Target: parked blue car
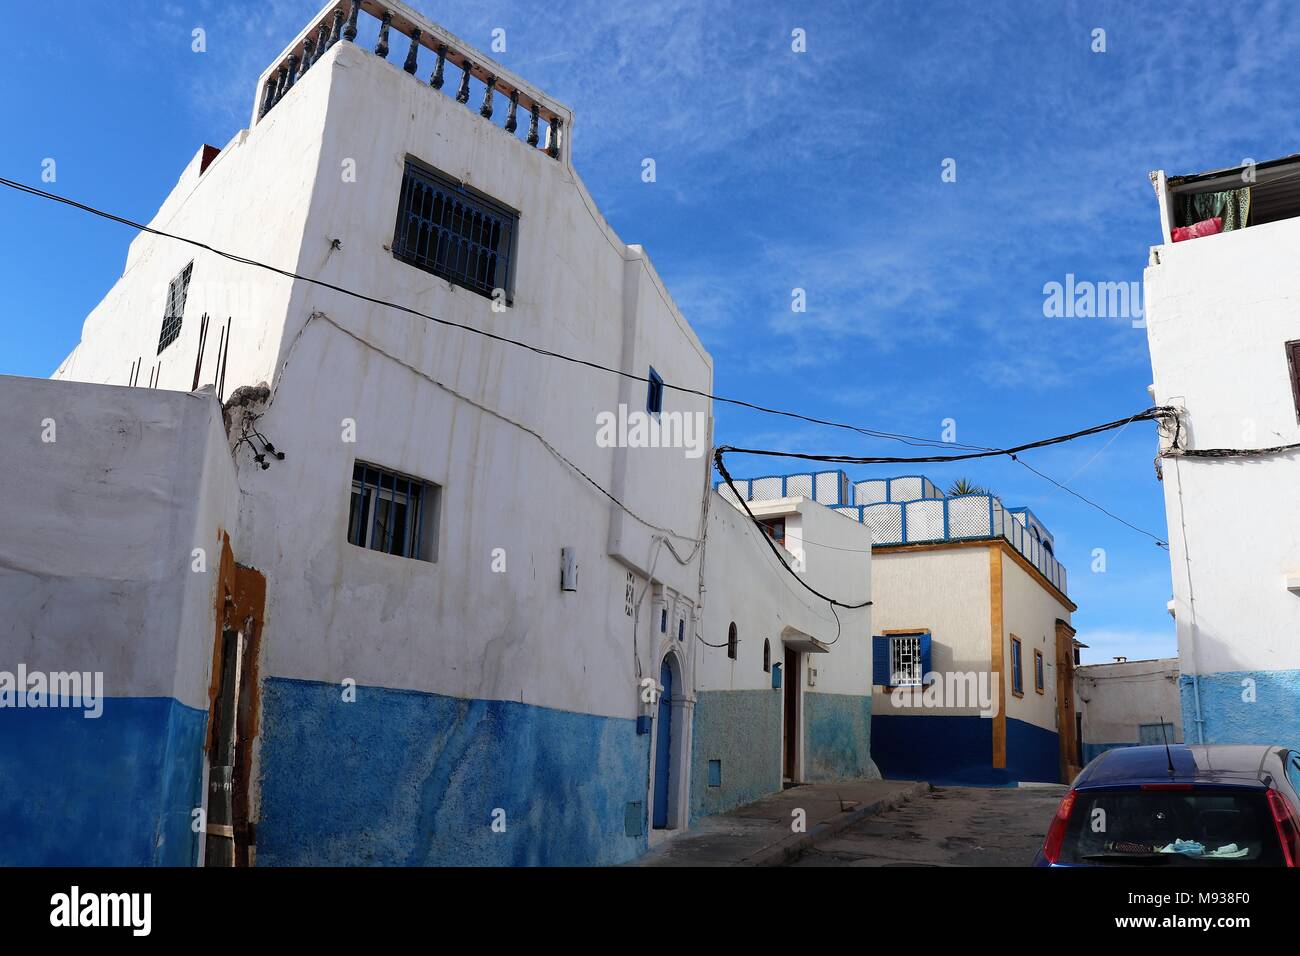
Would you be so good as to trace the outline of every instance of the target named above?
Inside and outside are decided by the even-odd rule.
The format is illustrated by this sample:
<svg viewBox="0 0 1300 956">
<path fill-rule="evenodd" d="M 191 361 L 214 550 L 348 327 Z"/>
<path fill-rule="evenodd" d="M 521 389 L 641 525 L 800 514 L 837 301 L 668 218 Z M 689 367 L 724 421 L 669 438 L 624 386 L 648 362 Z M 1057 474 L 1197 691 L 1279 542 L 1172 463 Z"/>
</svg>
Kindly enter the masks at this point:
<svg viewBox="0 0 1300 956">
<path fill-rule="evenodd" d="M 1300 751 L 1279 746 L 1173 744 L 1106 750 L 1085 767 L 1062 800 L 1034 866 L 1300 866 Z"/>
</svg>

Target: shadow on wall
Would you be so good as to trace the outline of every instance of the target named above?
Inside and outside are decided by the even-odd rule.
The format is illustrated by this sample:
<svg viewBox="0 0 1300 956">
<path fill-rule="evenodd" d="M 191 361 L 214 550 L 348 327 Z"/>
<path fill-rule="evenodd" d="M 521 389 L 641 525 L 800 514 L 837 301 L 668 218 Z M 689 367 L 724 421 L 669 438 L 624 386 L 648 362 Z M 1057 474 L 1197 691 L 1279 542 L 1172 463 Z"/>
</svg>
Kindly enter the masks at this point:
<svg viewBox="0 0 1300 956">
<path fill-rule="evenodd" d="M 806 727 L 805 742 L 804 777 L 807 782 L 816 782 L 851 779 L 880 779 L 881 773 L 872 758 L 871 745 L 872 714 L 870 696 L 830 694 L 809 691 L 804 696 L 804 723 Z"/>
<path fill-rule="evenodd" d="M 872 754 L 883 775 L 891 779 L 923 780 L 934 784 L 960 786 L 1013 786 L 1021 782 L 1059 782 L 1059 742 L 1057 733 L 1011 718 L 1007 719 L 1007 767 L 995 770 L 992 766 L 992 719 L 970 716 L 909 715 L 901 716 L 876 714 L 872 720 Z"/>
</svg>

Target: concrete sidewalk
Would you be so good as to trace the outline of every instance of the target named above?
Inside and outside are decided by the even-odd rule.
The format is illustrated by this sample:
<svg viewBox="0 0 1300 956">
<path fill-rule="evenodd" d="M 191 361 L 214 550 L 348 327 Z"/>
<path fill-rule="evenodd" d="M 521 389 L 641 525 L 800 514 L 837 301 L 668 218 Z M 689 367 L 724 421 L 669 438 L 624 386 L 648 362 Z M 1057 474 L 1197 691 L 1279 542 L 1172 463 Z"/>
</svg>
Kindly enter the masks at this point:
<svg viewBox="0 0 1300 956">
<path fill-rule="evenodd" d="M 930 790 L 928 783 L 890 780 L 856 780 L 794 787 L 723 814 L 706 817 L 687 830 L 671 837 L 628 865 L 639 866 L 772 866 L 787 862 L 808 849 L 868 817 L 897 806 Z M 806 811 L 806 832 L 796 834 L 791 830 L 796 808 Z"/>
</svg>

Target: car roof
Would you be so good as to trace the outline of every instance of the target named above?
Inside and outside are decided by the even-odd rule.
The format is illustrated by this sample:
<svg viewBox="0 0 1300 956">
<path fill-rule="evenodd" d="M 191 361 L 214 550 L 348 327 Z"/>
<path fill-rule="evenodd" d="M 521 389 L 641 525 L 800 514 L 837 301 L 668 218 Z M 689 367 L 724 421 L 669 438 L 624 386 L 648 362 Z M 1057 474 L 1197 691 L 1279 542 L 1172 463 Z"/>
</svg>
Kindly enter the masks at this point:
<svg viewBox="0 0 1300 956">
<path fill-rule="evenodd" d="M 1163 745 L 1116 748 L 1106 751 L 1087 765 L 1075 781 L 1075 788 L 1102 787 L 1174 782 L 1241 786 L 1264 789 L 1282 772 L 1282 760 L 1287 748 L 1270 745 L 1202 745 L 1170 744 L 1167 751 Z M 1171 775 L 1169 767 L 1171 759 L 1174 769 Z"/>
</svg>

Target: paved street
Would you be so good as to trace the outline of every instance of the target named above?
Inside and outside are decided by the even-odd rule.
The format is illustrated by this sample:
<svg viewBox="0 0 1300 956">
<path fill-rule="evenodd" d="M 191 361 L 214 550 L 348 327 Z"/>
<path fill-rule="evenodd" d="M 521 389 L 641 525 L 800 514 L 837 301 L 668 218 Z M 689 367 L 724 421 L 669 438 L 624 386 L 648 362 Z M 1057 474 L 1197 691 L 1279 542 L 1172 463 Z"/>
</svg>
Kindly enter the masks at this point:
<svg viewBox="0 0 1300 956">
<path fill-rule="evenodd" d="M 929 790 L 926 783 L 888 780 L 862 780 L 804 785 L 769 794 L 752 803 L 696 822 L 691 829 L 672 836 L 633 863 L 638 866 L 778 866 L 796 857 L 803 848 L 829 838 L 869 815 L 882 813 L 907 800 L 916 798 Z M 797 833 L 791 829 L 794 811 L 801 812 L 807 829 Z"/>
<path fill-rule="evenodd" d="M 1046 829 L 1066 788 L 1062 786 L 1017 789 L 938 788 L 889 811 L 868 818 L 809 849 L 788 866 L 1028 866 L 1042 843 Z"/>
</svg>

